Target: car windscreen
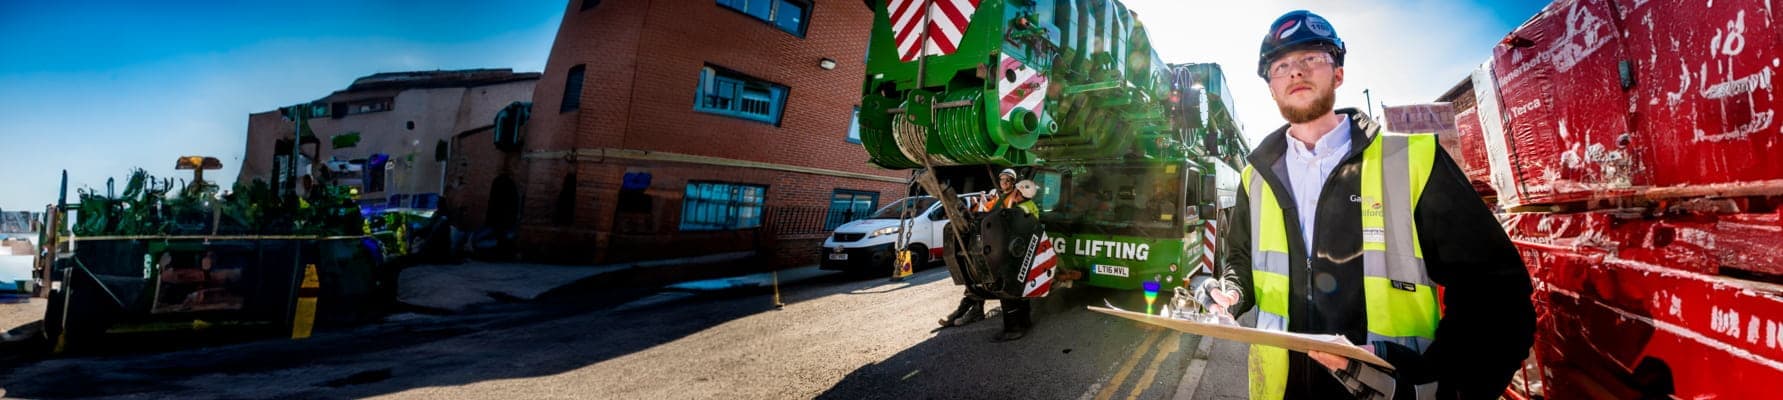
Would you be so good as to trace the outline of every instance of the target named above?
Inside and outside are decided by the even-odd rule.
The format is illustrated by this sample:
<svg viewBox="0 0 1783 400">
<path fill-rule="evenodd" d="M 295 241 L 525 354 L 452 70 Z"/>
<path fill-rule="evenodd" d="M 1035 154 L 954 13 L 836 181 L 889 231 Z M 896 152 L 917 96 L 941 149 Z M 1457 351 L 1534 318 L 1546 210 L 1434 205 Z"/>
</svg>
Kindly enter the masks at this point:
<svg viewBox="0 0 1783 400">
<path fill-rule="evenodd" d="M 919 216 L 937 201 L 934 197 L 912 197 L 896 201 L 881 208 L 871 215 L 868 219 L 899 219 L 903 218 L 905 209 L 910 209 L 910 216 Z"/>
</svg>

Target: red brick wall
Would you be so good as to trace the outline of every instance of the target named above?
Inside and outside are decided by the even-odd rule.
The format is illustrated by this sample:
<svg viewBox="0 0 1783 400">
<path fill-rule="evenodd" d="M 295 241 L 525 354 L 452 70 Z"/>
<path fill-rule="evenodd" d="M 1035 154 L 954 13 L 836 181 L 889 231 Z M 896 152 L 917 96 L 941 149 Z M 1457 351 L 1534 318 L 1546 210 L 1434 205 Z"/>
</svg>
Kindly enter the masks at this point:
<svg viewBox="0 0 1783 400">
<path fill-rule="evenodd" d="M 534 175 L 525 210 L 527 225 L 522 228 L 523 251 L 536 260 L 562 262 L 617 262 L 755 250 L 772 250 L 780 240 L 822 238 L 807 229 L 800 230 L 805 235 L 780 235 L 775 228 L 783 221 L 776 219 L 777 209 L 800 210 L 807 223 L 799 227 L 809 228 L 809 213 L 827 210 L 829 199 L 836 189 L 877 192 L 882 205 L 903 197 L 907 191 L 901 182 L 886 182 L 770 170 L 648 161 L 570 162 L 532 159 L 533 171 L 550 171 L 548 175 Z M 697 180 L 766 186 L 763 228 L 721 232 L 683 232 L 679 230 L 686 184 Z M 645 191 L 652 213 L 619 218 L 617 203 L 623 177 L 626 172 L 643 172 L 651 174 L 651 184 Z M 561 223 L 555 205 L 562 189 L 562 176 L 573 164 L 577 175 L 577 205 L 572 223 Z M 798 247 L 816 248 L 816 241 Z"/>
<path fill-rule="evenodd" d="M 684 187 L 691 181 L 719 181 L 767 186 L 767 208 L 825 208 L 834 189 L 880 192 L 881 205 L 904 196 L 903 183 L 748 168 L 631 160 L 570 160 L 540 157 L 539 152 L 615 148 L 666 152 L 809 167 L 899 178 L 909 177 L 907 171 L 887 171 L 871 166 L 861 146 L 845 140 L 864 74 L 863 60 L 873 13 L 858 2 L 830 1 L 815 3 L 804 38 L 709 1 L 606 2 L 590 10 L 579 10 L 580 2 L 570 2 L 534 98 L 535 112 L 525 141 L 534 158 L 526 159 L 522 250 L 529 259 L 566 262 L 616 262 L 741 251 L 795 254 L 814 253 L 818 235 L 780 238 L 771 227 L 727 232 L 679 232 Z M 698 112 L 693 109 L 700 71 L 708 63 L 790 88 L 779 125 Z M 653 178 L 648 190 L 653 212 L 647 217 L 616 218 L 616 202 L 624 173 L 649 172 Z M 580 110 L 560 113 L 566 73 L 576 64 L 586 67 Z M 566 173 L 577 174 L 576 205 L 573 221 L 563 223 L 555 209 Z M 829 58 L 839 65 L 833 70 L 820 69 L 819 60 Z M 778 264 L 798 262 L 783 256 Z"/>
<path fill-rule="evenodd" d="M 546 67 L 534 93 L 534 112 L 530 122 L 533 132 L 526 139 L 527 150 L 564 150 L 576 147 L 619 147 L 619 137 L 627 128 L 639 43 L 644 15 L 651 1 L 609 1 L 589 10 L 580 10 L 580 1 L 570 1 L 552 47 Z M 585 65 L 580 105 L 576 111 L 561 112 L 567 73 L 576 65 Z"/>
<path fill-rule="evenodd" d="M 484 227 L 492 184 L 498 176 L 507 175 L 512 179 L 519 180 L 521 162 L 518 154 L 501 152 L 493 146 L 492 129 L 484 129 L 454 138 L 451 143 L 451 155 L 447 162 L 447 180 L 442 209 L 459 229 L 473 231 Z"/>
</svg>

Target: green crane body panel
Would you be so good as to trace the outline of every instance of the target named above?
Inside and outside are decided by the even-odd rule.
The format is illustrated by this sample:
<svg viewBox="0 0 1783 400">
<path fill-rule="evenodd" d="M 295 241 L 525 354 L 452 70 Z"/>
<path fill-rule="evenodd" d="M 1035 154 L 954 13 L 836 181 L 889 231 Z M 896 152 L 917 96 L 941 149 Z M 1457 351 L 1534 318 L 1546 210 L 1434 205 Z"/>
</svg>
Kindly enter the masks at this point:
<svg viewBox="0 0 1783 400">
<path fill-rule="evenodd" d="M 925 155 L 936 166 L 967 165 L 1026 166 L 1055 161 L 1098 160 L 1135 156 L 1167 160 L 1199 159 L 1206 152 L 1196 146 L 1221 145 L 1221 154 L 1242 154 L 1243 141 L 1231 113 L 1224 75 L 1217 64 L 1166 65 L 1155 52 L 1143 25 L 1121 2 L 1109 0 L 968 0 L 961 2 L 918 0 L 874 0 L 870 4 L 876 16 L 867 58 L 860 122 L 861 141 L 875 165 L 892 169 L 920 168 Z"/>
<path fill-rule="evenodd" d="M 874 16 L 859 116 L 860 141 L 875 165 L 890 169 L 935 169 L 929 177 L 950 180 L 951 189 L 963 192 L 989 189 L 977 183 L 995 167 L 1032 167 L 1041 188 L 1042 219 L 1060 257 L 1060 267 L 1083 270 L 1086 284 L 1119 289 L 1138 288 L 1144 280 L 1181 285 L 1192 271 L 1209 263 L 1201 239 L 1225 202 L 1216 200 L 1214 175 L 1236 175 L 1249 149 L 1233 115 L 1232 98 L 1220 65 L 1208 63 L 1167 64 L 1159 58 L 1145 29 L 1133 12 L 1116 0 L 868 0 Z"/>
</svg>

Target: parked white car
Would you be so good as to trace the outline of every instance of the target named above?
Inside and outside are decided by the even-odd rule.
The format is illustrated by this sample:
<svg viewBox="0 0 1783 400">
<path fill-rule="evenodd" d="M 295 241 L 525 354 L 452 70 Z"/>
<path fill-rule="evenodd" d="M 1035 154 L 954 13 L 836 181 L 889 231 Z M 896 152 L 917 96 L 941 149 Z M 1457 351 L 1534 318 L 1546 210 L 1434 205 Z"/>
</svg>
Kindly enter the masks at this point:
<svg viewBox="0 0 1783 400">
<path fill-rule="evenodd" d="M 941 257 L 943 250 L 943 229 L 949 221 L 937 198 L 929 196 L 916 196 L 902 199 L 882 207 L 866 218 L 841 225 L 824 241 L 819 253 L 820 269 L 839 270 L 861 273 L 892 272 L 896 254 L 895 248 L 903 229 L 908 229 L 908 248 L 912 250 L 913 264 L 922 266 Z M 974 208 L 982 194 L 975 193 L 961 196 L 966 202 L 968 210 Z M 906 208 L 913 210 L 911 219 L 907 221 L 901 219 Z"/>
</svg>

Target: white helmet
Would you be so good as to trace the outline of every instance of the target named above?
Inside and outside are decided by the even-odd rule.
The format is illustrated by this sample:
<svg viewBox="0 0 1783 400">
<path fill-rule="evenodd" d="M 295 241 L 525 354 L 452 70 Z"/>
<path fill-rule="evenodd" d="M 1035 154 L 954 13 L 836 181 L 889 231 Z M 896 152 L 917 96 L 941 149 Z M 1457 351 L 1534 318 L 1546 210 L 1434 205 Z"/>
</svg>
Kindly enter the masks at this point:
<svg viewBox="0 0 1783 400">
<path fill-rule="evenodd" d="M 1016 189 L 1024 198 L 1031 199 L 1035 198 L 1038 188 L 1037 184 L 1030 180 L 1022 180 L 1016 184 Z"/>
<path fill-rule="evenodd" d="M 1003 169 L 999 174 L 999 179 L 1003 175 L 1008 175 L 1015 178 L 1019 179 L 1019 174 L 1013 169 Z"/>
</svg>

